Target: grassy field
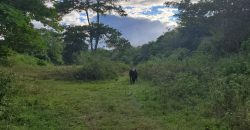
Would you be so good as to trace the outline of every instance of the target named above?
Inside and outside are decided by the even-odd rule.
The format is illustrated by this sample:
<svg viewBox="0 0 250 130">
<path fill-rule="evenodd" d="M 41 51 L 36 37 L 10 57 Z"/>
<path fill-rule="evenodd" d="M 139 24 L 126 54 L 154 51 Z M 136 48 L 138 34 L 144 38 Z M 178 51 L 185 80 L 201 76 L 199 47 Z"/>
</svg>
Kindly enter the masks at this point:
<svg viewBox="0 0 250 130">
<path fill-rule="evenodd" d="M 52 72 L 53 68 L 29 68 L 29 72 L 24 71 L 28 69 L 20 69 L 23 71 L 17 71 L 14 67 L 13 71 L 17 72 L 16 76 L 18 77 L 16 85 L 17 88 L 11 99 L 10 110 L 12 116 L 9 119 L 2 122 L 0 128 L 14 130 L 12 129 L 25 130 L 65 130 L 74 129 L 101 130 L 164 130 L 168 129 L 172 130 L 199 129 L 204 128 L 204 124 L 201 123 L 203 119 L 199 118 L 196 114 L 190 115 L 184 112 L 171 111 L 162 107 L 163 105 L 158 100 L 157 92 L 159 88 L 148 82 L 139 80 L 135 85 L 130 85 L 127 76 L 121 76 L 118 80 L 81 82 L 79 81 L 69 81 L 58 78 L 49 73 Z M 208 122 L 205 119 L 204 122 Z"/>
<path fill-rule="evenodd" d="M 11 118 L 7 121 L 8 125 L 2 128 L 14 129 L 21 129 L 25 130 L 30 129 L 39 129 L 43 130 L 48 129 L 112 129 L 163 129 L 164 125 L 159 121 L 158 117 L 154 116 L 154 113 L 148 113 L 146 109 L 144 109 L 144 102 L 139 101 L 143 96 L 139 94 L 145 93 L 151 89 L 150 85 L 141 82 L 133 86 L 129 85 L 127 78 L 123 77 L 118 80 L 107 81 L 87 82 L 56 80 L 44 76 L 43 74 L 49 72 L 49 70 L 37 69 L 33 69 L 31 68 L 27 74 L 25 70 L 18 73 L 19 78 L 17 84 L 18 90 L 12 99 L 11 107 L 14 111 L 12 120 Z"/>
</svg>

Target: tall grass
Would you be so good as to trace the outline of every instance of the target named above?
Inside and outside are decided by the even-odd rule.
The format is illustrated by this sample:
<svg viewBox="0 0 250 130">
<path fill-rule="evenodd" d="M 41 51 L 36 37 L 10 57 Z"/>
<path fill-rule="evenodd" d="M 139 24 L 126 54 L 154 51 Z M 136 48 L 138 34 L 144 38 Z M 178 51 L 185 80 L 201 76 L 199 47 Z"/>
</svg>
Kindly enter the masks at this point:
<svg viewBox="0 0 250 130">
<path fill-rule="evenodd" d="M 10 101 L 9 101 L 12 95 L 12 90 L 14 82 L 14 78 L 13 74 L 9 73 L 10 72 L 5 72 L 1 70 L 0 71 L 0 128 L 1 130 L 1 126 L 2 122 L 9 120 L 10 120 L 11 116 L 10 111 L 11 111 L 9 105 Z"/>
<path fill-rule="evenodd" d="M 49 64 L 49 62 L 36 58 L 35 57 L 23 54 L 19 54 L 13 53 L 15 54 L 12 54 L 9 56 L 1 60 L 0 61 L 0 65 L 5 66 L 11 66 L 9 67 L 14 66 L 45 66 Z"/>
<path fill-rule="evenodd" d="M 160 59 L 155 59 L 139 65 L 139 71 L 144 79 L 152 81 L 153 83 L 161 88 L 158 93 L 158 99 L 163 102 L 165 109 L 172 109 L 180 111 L 187 109 L 192 110 L 188 113 L 192 113 L 193 110 L 201 114 L 201 117 L 205 119 L 210 118 L 214 118 L 219 119 L 222 123 L 216 126 L 220 129 L 226 128 L 231 129 L 249 129 L 250 118 L 248 109 L 250 105 L 250 88 L 249 90 L 250 78 L 249 68 L 250 63 L 247 59 L 247 56 L 239 54 L 233 55 L 215 60 L 209 55 L 198 53 L 180 60 L 178 58 L 174 59 L 172 57 Z M 215 124 L 208 126 L 213 128 Z"/>
</svg>

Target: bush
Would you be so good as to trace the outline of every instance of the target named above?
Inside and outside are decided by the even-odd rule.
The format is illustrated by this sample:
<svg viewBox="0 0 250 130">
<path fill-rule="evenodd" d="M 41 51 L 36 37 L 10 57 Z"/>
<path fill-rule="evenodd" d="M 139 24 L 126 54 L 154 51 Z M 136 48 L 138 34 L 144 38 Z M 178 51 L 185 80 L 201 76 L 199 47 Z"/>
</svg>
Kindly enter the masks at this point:
<svg viewBox="0 0 250 130">
<path fill-rule="evenodd" d="M 37 65 L 42 66 L 46 66 L 48 63 L 46 61 L 38 59 L 40 60 L 37 61 Z"/>
<path fill-rule="evenodd" d="M 10 49 L 4 46 L 0 45 L 0 58 L 5 58 L 10 55 L 11 52 Z"/>
<path fill-rule="evenodd" d="M 124 64 L 125 63 L 112 61 L 109 58 L 109 52 L 105 50 L 98 50 L 98 51 L 94 53 L 88 52 L 81 52 L 76 58 L 75 63 L 79 65 L 82 65 L 82 68 L 75 74 L 75 78 L 79 80 L 96 80 L 113 79 L 117 79 L 119 74 L 121 74 L 124 72 L 129 70 L 129 69 L 128 65 Z"/>
<path fill-rule="evenodd" d="M 2 104 L 3 99 L 6 95 L 7 92 L 11 86 L 12 79 L 10 75 L 0 71 L 0 101 Z"/>
<path fill-rule="evenodd" d="M 182 60 L 175 60 L 171 57 L 159 59 L 154 59 L 139 65 L 140 76 L 145 79 L 153 81 L 156 85 L 160 87 L 158 94 L 157 92 L 158 97 L 163 103 L 165 108 L 173 108 L 174 110 L 189 109 L 195 110 L 195 113 L 201 113 L 202 117 L 200 118 L 215 118 L 221 121 L 220 128 L 224 127 L 228 127 L 228 129 L 249 129 L 250 120 L 248 109 L 250 105 L 250 90 L 249 88 L 250 80 L 249 76 L 250 62 L 247 58 L 240 54 L 229 55 L 228 57 L 222 58 L 218 58 L 217 60 L 209 54 L 206 55 L 202 53 L 196 53 Z M 205 106 L 202 111 L 199 106 Z"/>
<path fill-rule="evenodd" d="M 1 61 L 1 65 L 8 66 L 21 66 L 25 65 L 34 66 L 38 66 L 36 65 L 43 66 L 48 65 L 48 62 L 34 57 L 28 55 L 18 54 L 12 54 L 12 55 L 8 57 L 4 60 Z"/>
<path fill-rule="evenodd" d="M 112 62 L 112 68 L 118 72 L 118 74 L 122 74 L 126 73 L 127 74 L 129 69 L 130 69 L 128 65 L 122 62 Z"/>
<path fill-rule="evenodd" d="M 2 118 L 5 113 L 6 115 L 6 111 L 5 107 L 7 106 L 7 98 L 9 95 L 10 90 L 12 86 L 13 80 L 13 76 L 10 74 L 8 74 L 4 72 L 0 71 L 0 119 Z"/>
<path fill-rule="evenodd" d="M 117 69 L 114 68 L 112 62 L 108 61 L 93 61 L 83 64 L 81 69 L 75 74 L 76 79 L 81 80 L 96 80 L 113 79 L 117 79 L 118 77 Z"/>
<path fill-rule="evenodd" d="M 106 50 L 97 50 L 97 51 L 93 53 L 94 52 L 86 51 L 82 51 L 78 54 L 75 54 L 74 63 L 80 65 L 90 62 L 94 61 L 98 62 L 96 61 L 109 61 L 110 53 Z"/>
<path fill-rule="evenodd" d="M 241 51 L 242 51 L 249 54 L 250 52 L 250 39 L 248 39 L 248 40 L 243 42 L 241 45 Z"/>
<path fill-rule="evenodd" d="M 180 49 L 177 49 L 174 51 L 173 52 L 168 58 L 174 60 L 182 60 L 187 57 L 190 52 L 188 49 L 182 48 L 178 48 Z"/>
</svg>

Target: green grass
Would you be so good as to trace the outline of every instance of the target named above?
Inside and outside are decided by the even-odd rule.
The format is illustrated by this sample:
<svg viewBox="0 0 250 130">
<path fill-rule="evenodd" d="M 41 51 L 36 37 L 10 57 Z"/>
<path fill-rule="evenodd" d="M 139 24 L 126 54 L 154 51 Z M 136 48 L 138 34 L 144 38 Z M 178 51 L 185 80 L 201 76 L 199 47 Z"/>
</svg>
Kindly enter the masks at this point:
<svg viewBox="0 0 250 130">
<path fill-rule="evenodd" d="M 163 129 L 163 125 L 143 111 L 143 105 L 136 99 L 136 93 L 145 89 L 141 86 L 150 87 L 145 83 L 141 83 L 132 86 L 128 84 L 128 79 L 123 77 L 118 80 L 90 82 L 68 81 L 59 80 L 39 78 L 39 74 L 44 75 L 44 72 L 50 72 L 48 68 L 39 70 L 39 69 L 36 70 L 31 68 L 28 75 L 25 70 L 17 72 L 19 78 L 17 83 L 18 89 L 17 93 L 12 98 L 11 108 L 14 110 L 13 114 L 14 118 L 4 121 L 8 123 L 4 128 L 15 129 L 37 129 L 61 129 L 117 129 Z"/>
<path fill-rule="evenodd" d="M 0 128 L 14 130 L 67 130 L 71 129 L 88 130 L 169 130 L 180 130 L 203 129 L 208 120 L 199 118 L 200 114 L 187 115 L 185 110 L 183 111 L 178 111 L 164 108 L 162 103 L 158 100 L 159 96 L 157 94 L 159 88 L 146 81 L 139 81 L 134 85 L 130 85 L 128 81 L 128 77 L 124 76 L 120 77 L 118 80 L 87 82 L 73 81 L 66 81 L 50 74 L 52 70 L 57 71 L 63 68 L 56 68 L 41 67 L 37 68 L 30 68 L 28 72 L 23 69 L 12 68 L 12 71 L 16 71 L 17 81 L 17 91 L 13 95 L 10 106 L 11 109 L 10 118 L 0 122 Z M 45 76 L 46 72 L 49 76 Z M 214 122 L 210 120 L 209 122 Z"/>
</svg>

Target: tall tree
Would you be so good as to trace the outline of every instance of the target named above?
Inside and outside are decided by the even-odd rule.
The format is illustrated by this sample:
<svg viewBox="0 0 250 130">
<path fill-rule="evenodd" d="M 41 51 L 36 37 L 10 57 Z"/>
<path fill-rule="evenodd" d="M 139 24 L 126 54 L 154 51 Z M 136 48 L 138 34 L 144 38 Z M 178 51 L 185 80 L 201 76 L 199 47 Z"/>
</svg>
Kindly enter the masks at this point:
<svg viewBox="0 0 250 130">
<path fill-rule="evenodd" d="M 126 16 L 127 15 L 125 11 L 122 9 L 123 8 L 116 3 L 120 1 L 118 0 L 65 0 L 62 2 L 58 2 L 58 4 L 56 6 L 59 12 L 63 15 L 70 12 L 74 10 L 80 12 L 84 11 L 86 13 L 86 17 L 88 24 L 86 28 L 88 32 L 89 44 L 92 51 L 96 51 L 100 42 L 103 37 L 102 37 L 105 33 L 109 34 L 107 33 L 111 34 L 107 31 L 105 32 L 101 29 L 107 30 L 111 30 L 112 29 L 107 29 L 107 26 L 103 25 L 100 20 L 100 16 L 106 15 L 111 12 L 113 12 L 117 13 L 122 16 Z M 93 22 L 91 22 L 91 19 L 89 15 L 91 13 L 96 14 L 96 20 Z"/>
<path fill-rule="evenodd" d="M 63 51 L 63 58 L 66 64 L 70 64 L 74 63 L 75 56 L 78 54 L 80 54 L 81 51 L 88 50 L 88 45 L 86 43 L 86 38 L 87 36 L 86 29 L 80 26 L 76 26 L 74 27 L 67 27 L 65 32 L 64 35 L 64 41 L 66 44 L 66 45 Z"/>
<path fill-rule="evenodd" d="M 250 16 L 250 1 L 242 0 L 201 0 L 197 3 L 192 3 L 191 0 L 183 0 L 179 3 L 171 2 L 166 2 L 166 5 L 173 5 L 178 7 L 179 12 L 176 16 L 180 19 L 181 30 L 187 30 L 183 32 L 188 32 L 189 35 L 192 35 L 193 39 L 200 38 L 211 35 L 216 34 L 221 34 L 221 38 L 218 42 L 216 48 L 223 52 L 239 52 L 241 42 L 245 40 L 249 37 L 250 33 L 250 22 L 249 24 Z M 191 30 L 196 30 L 194 32 Z"/>
<path fill-rule="evenodd" d="M 55 22 L 56 18 L 56 14 L 54 9 L 50 9 L 45 6 L 44 4 L 45 0 L 14 0 L 16 1 L 10 0 L 0 0 L 0 35 L 4 37 L 4 40 L 0 40 L 1 44 L 0 43 L 1 48 L 8 48 L 12 50 L 16 51 L 20 53 L 26 53 L 37 56 L 41 55 L 41 53 L 45 53 L 45 46 L 46 46 L 40 34 L 34 29 L 32 24 L 30 23 L 31 19 L 39 20 L 40 21 L 44 23 L 53 26 L 57 24 Z"/>
<path fill-rule="evenodd" d="M 38 30 L 42 36 L 42 38 L 46 45 L 46 50 L 47 56 L 46 58 L 53 63 L 58 65 L 63 63 L 62 54 L 63 49 L 64 47 L 64 43 L 62 37 L 64 36 L 60 33 L 56 32 L 52 30 L 44 29 L 40 29 Z"/>
</svg>

